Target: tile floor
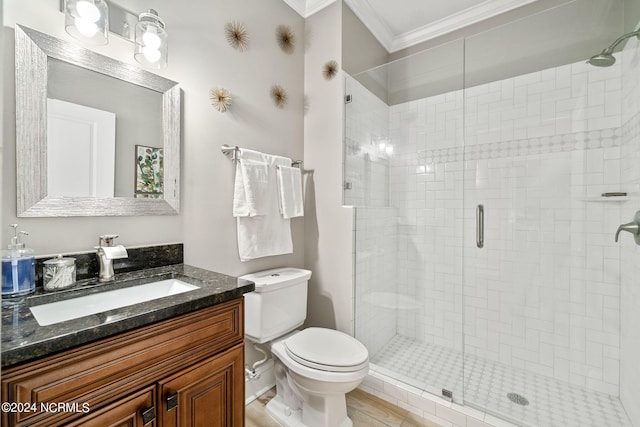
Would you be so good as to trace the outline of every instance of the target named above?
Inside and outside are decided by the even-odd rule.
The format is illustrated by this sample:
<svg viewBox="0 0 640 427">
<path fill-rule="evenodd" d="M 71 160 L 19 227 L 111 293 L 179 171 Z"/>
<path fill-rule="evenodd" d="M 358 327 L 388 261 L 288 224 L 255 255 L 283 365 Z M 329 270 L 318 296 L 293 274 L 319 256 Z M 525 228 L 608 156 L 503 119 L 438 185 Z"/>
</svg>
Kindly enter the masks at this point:
<svg viewBox="0 0 640 427">
<path fill-rule="evenodd" d="M 586 389 L 505 365 L 469 355 L 464 357 L 459 353 L 443 347 L 431 345 L 401 336 L 396 336 L 380 351 L 371 358 L 372 370 L 394 378 L 421 389 L 429 386 L 432 393 L 444 388 L 454 391 L 454 397 L 461 392 L 464 384 L 464 400 L 466 405 L 488 411 L 515 424 L 529 427 L 628 427 L 632 426 L 618 398 Z M 507 398 L 507 393 L 516 393 L 528 399 L 528 405 L 516 404 Z"/>
<path fill-rule="evenodd" d="M 356 389 L 347 395 L 347 411 L 355 427 L 442 427 L 442 425 L 420 417 L 363 391 Z M 245 427 L 279 427 L 278 423 L 273 420 L 266 412 L 265 406 L 275 393 L 275 387 L 261 396 L 246 407 Z"/>
</svg>

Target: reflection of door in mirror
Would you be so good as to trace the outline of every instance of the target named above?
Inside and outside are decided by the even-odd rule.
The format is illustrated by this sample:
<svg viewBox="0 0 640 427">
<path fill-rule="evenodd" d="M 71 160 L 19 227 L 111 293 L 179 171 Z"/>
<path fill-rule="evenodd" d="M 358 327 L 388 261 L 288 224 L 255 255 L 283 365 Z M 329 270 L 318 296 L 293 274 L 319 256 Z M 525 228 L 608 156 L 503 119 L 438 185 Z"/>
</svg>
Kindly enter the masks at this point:
<svg viewBox="0 0 640 427">
<path fill-rule="evenodd" d="M 114 197 L 115 149 L 115 113 L 49 98 L 47 102 L 47 170 L 48 194 L 59 196 L 86 197 Z"/>
</svg>

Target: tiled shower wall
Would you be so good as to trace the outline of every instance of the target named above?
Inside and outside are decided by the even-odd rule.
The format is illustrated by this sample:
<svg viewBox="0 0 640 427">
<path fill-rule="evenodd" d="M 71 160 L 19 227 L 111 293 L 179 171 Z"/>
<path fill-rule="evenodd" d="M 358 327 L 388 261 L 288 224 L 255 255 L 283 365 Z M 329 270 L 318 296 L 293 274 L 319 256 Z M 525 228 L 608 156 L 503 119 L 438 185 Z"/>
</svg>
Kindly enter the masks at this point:
<svg viewBox="0 0 640 427">
<path fill-rule="evenodd" d="M 619 174 L 620 142 L 621 68 L 596 69 L 580 62 L 435 97 L 390 107 L 391 133 L 401 155 L 393 159 L 391 205 L 398 207 L 408 226 L 399 230 L 399 238 L 416 240 L 417 256 L 405 267 L 410 279 L 397 285 L 426 303 L 420 312 L 399 315 L 398 333 L 451 348 L 461 342 L 458 324 L 464 316 L 464 352 L 614 395 L 618 394 L 619 322 L 619 288 L 618 247 L 611 239 L 619 222 L 619 203 L 599 197 L 602 192 L 621 191 Z M 485 208 L 485 244 L 481 250 L 475 246 L 475 213 L 478 203 Z"/>
<path fill-rule="evenodd" d="M 365 292 L 361 274 L 375 282 L 377 277 L 385 277 L 383 287 L 418 303 L 396 313 L 396 333 L 450 348 L 462 349 L 463 311 L 466 352 L 614 395 L 619 395 L 620 321 L 623 326 L 623 343 L 634 348 L 636 359 L 640 349 L 637 337 L 624 340 L 624 325 L 638 325 L 637 309 L 629 308 L 620 319 L 620 246 L 612 240 L 618 224 L 631 220 L 638 202 L 601 198 L 600 193 L 614 191 L 639 192 L 640 186 L 638 135 L 638 61 L 629 47 L 620 67 L 597 68 L 578 63 L 389 107 L 376 99 L 376 114 L 372 120 L 379 129 L 388 107 L 388 141 L 394 148 L 389 159 L 388 209 L 356 209 L 366 220 L 366 227 L 356 218 L 357 276 L 356 294 Z M 397 271 L 380 275 L 361 268 L 360 249 L 377 244 L 361 235 L 368 231 L 386 237 L 384 245 L 396 245 L 373 263 L 377 264 L 397 252 L 397 258 L 391 264 Z M 485 208 L 485 248 L 475 248 L 475 207 L 482 202 Z M 394 317 L 390 315 L 380 323 L 375 320 L 357 322 L 360 304 L 356 295 L 356 331 L 376 333 Z M 362 138 L 346 130 L 353 146 L 375 146 L 372 135 Z M 629 284 L 640 276 L 635 267 L 622 269 Z M 637 301 L 639 291 L 628 284 L 628 290 Z M 623 235 L 623 248 L 631 246 L 628 234 Z M 363 196 L 354 205 L 371 206 Z M 352 176 L 354 189 L 365 186 Z M 351 80 L 353 90 L 367 91 Z M 622 69 L 625 73 L 623 97 Z"/>
<path fill-rule="evenodd" d="M 621 269 L 622 273 L 621 300 L 620 397 L 630 418 L 635 425 L 640 425 L 640 408 L 637 404 L 640 398 L 640 370 L 637 365 L 640 358 L 640 248 L 628 235 L 624 235 L 621 244 Z M 636 199 L 623 205 L 621 211 L 621 222 L 629 222 L 640 208 L 640 137 L 640 42 L 633 37 L 626 45 L 622 62 L 623 76 L 622 128 L 621 167 L 622 182 L 625 190 L 635 194 Z"/>
</svg>

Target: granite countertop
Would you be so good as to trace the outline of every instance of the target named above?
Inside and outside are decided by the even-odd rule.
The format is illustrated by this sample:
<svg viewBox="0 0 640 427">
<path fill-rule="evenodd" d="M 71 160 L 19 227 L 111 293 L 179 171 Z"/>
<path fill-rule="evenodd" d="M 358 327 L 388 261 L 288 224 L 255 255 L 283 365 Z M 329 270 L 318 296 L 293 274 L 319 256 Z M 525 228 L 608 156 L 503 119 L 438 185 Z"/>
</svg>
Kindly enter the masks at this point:
<svg viewBox="0 0 640 427">
<path fill-rule="evenodd" d="M 6 367 L 36 359 L 50 354 L 136 328 L 234 299 L 254 290 L 253 282 L 182 264 L 167 266 L 116 274 L 115 281 L 107 284 L 96 284 L 95 278 L 78 282 L 78 286 L 68 290 L 55 292 L 46 292 L 40 289 L 35 294 L 13 300 L 2 300 L 2 327 L 1 366 Z M 39 326 L 28 307 L 131 286 L 170 278 L 175 278 L 199 286 L 200 289 L 178 294 L 46 326 Z"/>
</svg>

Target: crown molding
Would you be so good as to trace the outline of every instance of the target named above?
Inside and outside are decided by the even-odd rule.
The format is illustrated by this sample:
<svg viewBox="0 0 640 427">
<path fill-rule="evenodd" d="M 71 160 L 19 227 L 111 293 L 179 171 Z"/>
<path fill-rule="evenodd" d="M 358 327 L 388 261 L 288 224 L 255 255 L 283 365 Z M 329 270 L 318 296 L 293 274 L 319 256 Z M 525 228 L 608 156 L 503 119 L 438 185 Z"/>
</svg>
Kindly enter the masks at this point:
<svg viewBox="0 0 640 427">
<path fill-rule="evenodd" d="M 513 9 L 532 3 L 538 0 L 487 0 L 475 6 L 463 10 L 457 13 L 402 34 L 394 35 L 387 25 L 378 16 L 371 7 L 368 0 L 344 0 L 347 4 L 385 49 L 391 53 L 443 35 L 501 14 Z"/>
<path fill-rule="evenodd" d="M 305 19 L 328 6 L 337 0 L 282 0 L 301 16 Z"/>
<path fill-rule="evenodd" d="M 386 23 L 380 19 L 377 13 L 373 9 L 367 0 L 343 0 L 360 20 L 387 51 L 391 53 L 391 47 L 394 37 L 393 33 Z"/>
</svg>

